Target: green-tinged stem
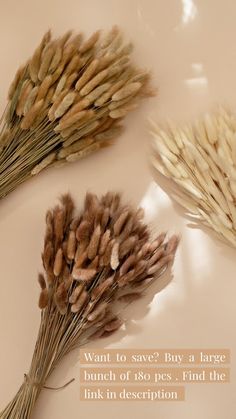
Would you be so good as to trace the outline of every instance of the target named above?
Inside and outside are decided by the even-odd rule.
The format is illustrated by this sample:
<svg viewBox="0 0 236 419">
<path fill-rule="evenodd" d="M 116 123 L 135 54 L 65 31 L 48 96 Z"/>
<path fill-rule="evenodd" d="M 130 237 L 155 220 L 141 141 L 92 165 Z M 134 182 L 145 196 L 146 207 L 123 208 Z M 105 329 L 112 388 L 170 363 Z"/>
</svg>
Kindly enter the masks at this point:
<svg viewBox="0 0 236 419">
<path fill-rule="evenodd" d="M 61 141 L 59 135 L 54 134 L 52 122 L 49 125 L 46 119 L 40 123 L 35 131 L 22 131 L 16 123 L 16 127 L 12 128 L 11 139 L 8 144 L 0 153 L 0 199 L 12 192 L 16 187 L 32 176 L 31 173 L 32 169 L 51 152 L 57 149 Z"/>
</svg>

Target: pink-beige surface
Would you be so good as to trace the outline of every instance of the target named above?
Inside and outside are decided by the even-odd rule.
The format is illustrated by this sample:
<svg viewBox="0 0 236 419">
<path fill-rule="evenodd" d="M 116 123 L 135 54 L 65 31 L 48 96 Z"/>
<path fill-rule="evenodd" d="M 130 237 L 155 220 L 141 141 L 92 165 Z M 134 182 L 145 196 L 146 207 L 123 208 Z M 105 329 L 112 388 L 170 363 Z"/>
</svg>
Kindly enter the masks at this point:
<svg viewBox="0 0 236 419">
<path fill-rule="evenodd" d="M 146 212 L 146 217 L 157 231 L 180 232 L 181 242 L 172 271 L 172 281 L 166 276 L 153 300 L 150 293 L 138 304 L 123 313 L 127 321 L 126 331 L 118 332 L 116 336 L 93 345 L 97 347 L 120 348 L 230 348 L 232 360 L 231 384 L 186 384 L 186 401 L 173 403 L 143 402 L 79 402 L 79 358 L 76 352 L 68 356 L 50 379 L 50 386 L 60 386 L 74 376 L 77 380 L 64 390 L 56 392 L 43 390 L 34 414 L 34 419 L 90 418 L 105 419 L 127 418 L 172 419 L 234 419 L 236 415 L 235 381 L 236 371 L 236 313 L 235 250 L 220 242 L 213 235 L 189 226 L 189 221 L 183 217 L 182 212 L 153 181 L 148 162 L 149 138 L 146 119 L 149 115 L 160 121 L 170 118 L 179 121 L 191 121 L 196 116 L 213 109 L 219 102 L 235 108 L 236 100 L 235 78 L 236 70 L 235 28 L 236 3 L 232 0 L 73 0 L 20 0 L 0 3 L 0 49 L 1 55 L 0 82 L 0 110 L 4 109 L 8 87 L 19 64 L 28 58 L 44 33 L 50 26 L 57 36 L 71 28 L 88 34 L 99 28 L 108 28 L 117 23 L 135 44 L 134 58 L 138 64 L 151 69 L 154 81 L 159 90 L 158 96 L 150 100 L 126 119 L 126 131 L 115 145 L 85 159 L 57 170 L 49 170 L 20 187 L 0 203 L 0 411 L 15 393 L 29 367 L 41 315 L 37 307 L 38 292 L 37 275 L 41 268 L 40 256 L 44 232 L 44 216 L 48 207 L 54 204 L 60 193 L 70 191 L 80 206 L 87 188 L 100 194 L 110 189 L 123 191 L 124 197 L 136 205 L 142 204 Z"/>
</svg>

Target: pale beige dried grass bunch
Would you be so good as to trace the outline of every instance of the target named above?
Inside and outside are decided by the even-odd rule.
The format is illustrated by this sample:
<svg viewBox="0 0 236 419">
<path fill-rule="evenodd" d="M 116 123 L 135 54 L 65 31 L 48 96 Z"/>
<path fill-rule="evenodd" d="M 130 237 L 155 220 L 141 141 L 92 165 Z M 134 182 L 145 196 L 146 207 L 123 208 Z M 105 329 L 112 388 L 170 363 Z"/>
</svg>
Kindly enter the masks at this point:
<svg viewBox="0 0 236 419">
<path fill-rule="evenodd" d="M 71 31 L 57 39 L 52 38 L 50 31 L 46 33 L 33 55 L 18 71 L 10 87 L 8 97 L 9 101 L 0 126 L 0 198 L 6 195 L 26 179 L 37 174 L 48 166 L 60 166 L 66 163 L 75 161 L 107 145 L 120 134 L 122 126 L 121 122 L 128 112 L 136 107 L 140 98 L 150 96 L 152 92 L 149 86 L 150 74 L 146 71 L 141 70 L 131 63 L 130 56 L 132 49 L 132 44 L 124 44 L 122 35 L 118 27 L 113 27 L 111 31 L 107 33 L 95 32 L 88 40 L 83 40 L 82 34 L 73 35 Z"/>
<path fill-rule="evenodd" d="M 46 231 L 42 259 L 45 273 L 39 275 L 40 292 L 39 303 L 42 313 L 40 329 L 30 370 L 17 395 L 0 416 L 1 419 L 29 418 L 35 403 L 47 379 L 58 363 L 67 353 L 91 340 L 108 336 L 120 328 L 123 322 L 119 315 L 124 305 L 140 298 L 147 287 L 159 278 L 173 261 L 178 243 L 178 238 L 173 235 L 168 241 L 164 233 L 150 239 L 150 228 L 143 222 L 143 209 L 134 210 L 128 205 L 123 205 L 119 194 L 109 193 L 99 199 L 96 195 L 88 193 L 85 199 L 84 209 L 79 213 L 75 214 L 73 201 L 69 195 L 62 196 L 60 204 L 46 214 Z"/>
<path fill-rule="evenodd" d="M 174 199 L 187 210 L 187 213 L 193 216 L 203 224 L 215 230 L 218 235 L 232 245 L 236 247 L 236 114 L 220 106 L 216 113 L 208 114 L 194 124 L 178 127 L 170 123 L 163 127 L 151 122 L 151 131 L 153 138 L 154 155 L 152 161 L 155 168 L 161 173 L 175 182 L 175 191 L 171 194 Z"/>
</svg>

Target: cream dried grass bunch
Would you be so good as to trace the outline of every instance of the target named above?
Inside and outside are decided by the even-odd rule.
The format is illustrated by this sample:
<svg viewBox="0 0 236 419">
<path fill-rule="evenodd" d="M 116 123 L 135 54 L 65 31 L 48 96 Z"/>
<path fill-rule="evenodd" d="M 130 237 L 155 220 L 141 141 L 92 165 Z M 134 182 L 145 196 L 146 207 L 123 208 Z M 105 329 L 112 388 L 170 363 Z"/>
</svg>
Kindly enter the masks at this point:
<svg viewBox="0 0 236 419">
<path fill-rule="evenodd" d="M 45 274 L 39 274 L 39 282 L 41 289 L 38 306 L 42 309 L 41 324 L 30 370 L 15 398 L 0 415 L 0 419 L 29 418 L 38 396 L 46 381 L 60 360 L 73 349 L 91 340 L 110 335 L 122 326 L 122 321 L 118 315 L 121 309 L 121 305 L 138 299 L 151 283 L 157 280 L 166 270 L 173 260 L 179 239 L 175 236 L 166 241 L 166 234 L 161 234 L 151 241 L 149 227 L 142 221 L 143 213 L 142 209 L 134 210 L 128 205 L 122 205 L 119 194 L 108 193 L 99 200 L 96 195 L 88 193 L 86 197 L 83 211 L 79 214 L 74 214 L 74 204 L 70 196 L 66 195 L 61 198 L 61 204 L 46 214 L 46 233 L 42 257 Z"/>
<path fill-rule="evenodd" d="M 52 39 L 50 31 L 45 34 L 41 42 L 28 62 L 19 69 L 10 87 L 8 97 L 9 101 L 0 123 L 0 199 L 11 191 L 28 178 L 37 174 L 47 166 L 60 166 L 65 163 L 75 161 L 110 143 L 121 131 L 121 122 L 128 112 L 136 107 L 140 98 L 152 95 L 149 85 L 149 73 L 136 68 L 130 61 L 131 44 L 124 44 L 122 36 L 118 28 L 114 27 L 109 33 L 100 36 L 100 31 L 95 32 L 89 39 L 83 41 L 82 34 L 74 35 L 70 31 L 60 38 Z"/>
<path fill-rule="evenodd" d="M 175 182 L 175 191 L 172 195 L 174 199 L 186 209 L 188 213 L 208 227 L 212 228 L 222 238 L 232 245 L 236 247 L 236 115 L 220 106 L 218 111 L 213 114 L 207 115 L 201 120 L 192 125 L 180 127 L 173 126 L 170 122 L 164 129 L 151 121 L 151 132 L 154 138 L 153 144 L 156 153 L 152 159 L 154 167 L 161 173 Z"/>
</svg>

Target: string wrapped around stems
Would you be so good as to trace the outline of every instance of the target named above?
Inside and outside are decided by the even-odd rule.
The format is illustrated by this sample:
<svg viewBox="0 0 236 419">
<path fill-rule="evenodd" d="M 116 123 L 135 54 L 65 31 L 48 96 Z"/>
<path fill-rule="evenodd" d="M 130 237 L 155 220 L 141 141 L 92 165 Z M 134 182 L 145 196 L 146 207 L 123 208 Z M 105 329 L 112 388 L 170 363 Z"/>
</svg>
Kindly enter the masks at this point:
<svg viewBox="0 0 236 419">
<path fill-rule="evenodd" d="M 20 389 L 14 398 L 0 415 L 0 419 L 30 418 L 36 401 L 48 378 L 62 358 L 72 350 L 93 340 L 111 335 L 122 326 L 123 322 L 119 315 L 122 306 L 139 299 L 148 286 L 160 278 L 173 261 L 178 243 L 178 236 L 172 236 L 168 241 L 163 233 L 152 239 L 150 230 L 144 222 L 142 209 L 135 210 L 128 205 L 123 205 L 119 194 L 108 193 L 100 198 L 88 192 L 85 199 L 84 209 L 79 213 L 75 212 L 74 203 L 70 195 L 63 195 L 60 204 L 46 214 L 46 231 L 42 258 L 45 274 L 40 273 L 38 279 L 40 286 L 39 306 L 41 310 L 41 323 L 30 369 Z"/>
</svg>

